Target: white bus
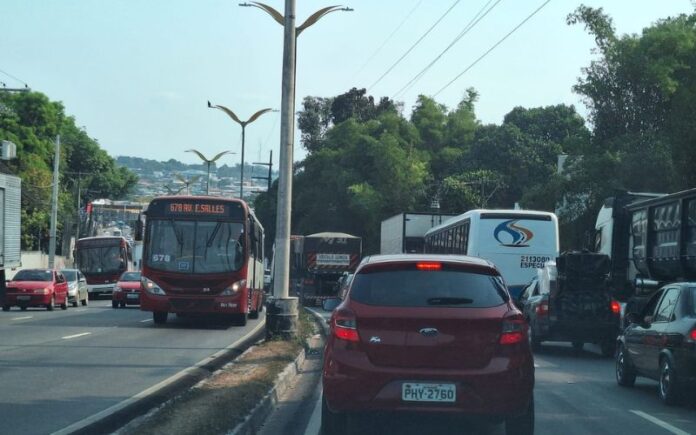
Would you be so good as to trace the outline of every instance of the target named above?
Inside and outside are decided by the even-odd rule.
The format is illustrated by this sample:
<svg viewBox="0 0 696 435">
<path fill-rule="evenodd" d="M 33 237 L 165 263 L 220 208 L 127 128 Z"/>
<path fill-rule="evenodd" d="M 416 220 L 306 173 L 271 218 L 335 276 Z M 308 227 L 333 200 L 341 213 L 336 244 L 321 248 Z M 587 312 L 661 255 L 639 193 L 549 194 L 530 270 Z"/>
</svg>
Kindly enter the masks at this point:
<svg viewBox="0 0 696 435">
<path fill-rule="evenodd" d="M 425 253 L 432 253 L 466 255 L 487 259 L 497 266 L 506 282 L 512 296 L 516 298 L 521 290 L 547 261 L 555 260 L 559 253 L 558 221 L 556 215 L 548 212 L 525 210 L 472 210 L 452 218 L 428 231 L 425 236 Z"/>
</svg>

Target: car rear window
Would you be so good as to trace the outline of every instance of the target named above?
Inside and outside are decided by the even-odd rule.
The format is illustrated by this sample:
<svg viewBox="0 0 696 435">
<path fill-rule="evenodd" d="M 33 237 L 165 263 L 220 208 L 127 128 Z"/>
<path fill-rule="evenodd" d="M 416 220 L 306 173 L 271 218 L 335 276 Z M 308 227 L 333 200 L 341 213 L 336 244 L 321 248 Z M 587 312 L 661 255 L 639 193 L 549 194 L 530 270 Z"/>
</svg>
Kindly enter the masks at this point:
<svg viewBox="0 0 696 435">
<path fill-rule="evenodd" d="M 13 281 L 53 281 L 53 274 L 51 270 L 32 270 L 27 269 L 19 271 L 14 277 Z"/>
<path fill-rule="evenodd" d="M 411 270 L 378 270 L 365 273 L 359 273 L 355 275 L 350 291 L 350 298 L 358 302 L 371 305 L 405 307 L 460 307 L 481 308 L 501 305 L 509 298 L 500 277 L 460 270 L 443 270 L 433 271 Z"/>
<path fill-rule="evenodd" d="M 71 281 L 77 281 L 77 273 L 76 271 L 66 270 L 62 270 L 61 273 L 65 276 L 66 280 Z"/>
</svg>

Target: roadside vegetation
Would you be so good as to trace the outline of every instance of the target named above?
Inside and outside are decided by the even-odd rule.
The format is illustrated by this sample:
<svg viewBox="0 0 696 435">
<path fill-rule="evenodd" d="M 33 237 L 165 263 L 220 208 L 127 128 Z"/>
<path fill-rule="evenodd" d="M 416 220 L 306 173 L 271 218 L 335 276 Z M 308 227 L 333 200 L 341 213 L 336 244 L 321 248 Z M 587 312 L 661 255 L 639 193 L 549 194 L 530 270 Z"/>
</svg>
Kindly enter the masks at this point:
<svg viewBox="0 0 696 435">
<path fill-rule="evenodd" d="M 381 219 L 406 211 L 428 211 L 436 203 L 442 213 L 461 213 L 474 207 L 511 208 L 518 202 L 523 208 L 553 211 L 560 206 L 562 249 L 585 247 L 601 202 L 618 189 L 638 191 L 669 192 L 696 186 L 696 122 L 696 14 L 665 18 L 644 29 L 641 34 L 617 35 L 610 17 L 600 10 L 582 6 L 568 16 L 567 24 L 581 26 L 596 40 L 596 59 L 580 72 L 574 91 L 583 98 L 590 117 L 585 121 L 573 106 L 513 107 L 500 124 L 484 125 L 474 114 L 478 92 L 469 88 L 457 106 L 451 109 L 422 94 L 406 118 L 401 104 L 386 97 L 378 99 L 355 87 L 337 97 L 305 97 L 298 120 L 307 157 L 296 165 L 292 216 L 293 234 L 308 234 L 328 230 L 341 231 L 363 237 L 365 254 L 378 252 Z M 266 229 L 268 244 L 274 240 L 276 184 L 269 193 L 256 198 L 256 209 Z M 562 175 L 557 173 L 558 155 L 567 155 Z"/>
</svg>

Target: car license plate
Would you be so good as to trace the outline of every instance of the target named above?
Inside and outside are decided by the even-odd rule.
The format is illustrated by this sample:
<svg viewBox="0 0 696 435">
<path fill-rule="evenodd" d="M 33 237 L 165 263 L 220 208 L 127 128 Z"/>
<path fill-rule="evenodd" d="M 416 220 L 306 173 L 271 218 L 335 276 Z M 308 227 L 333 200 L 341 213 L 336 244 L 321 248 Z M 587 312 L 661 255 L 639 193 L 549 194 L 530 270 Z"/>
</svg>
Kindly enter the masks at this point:
<svg viewBox="0 0 696 435">
<path fill-rule="evenodd" d="M 27 301 L 31 300 L 31 296 L 27 295 L 19 295 L 18 297 L 17 295 L 17 300 L 22 301 Z"/>
<path fill-rule="evenodd" d="M 425 402 L 456 402 L 456 386 L 452 384 L 418 383 L 404 383 L 402 386 L 402 401 Z"/>
<path fill-rule="evenodd" d="M 129 293 L 131 294 L 127 294 L 127 298 L 130 299 L 136 299 L 140 296 L 136 293 Z"/>
</svg>

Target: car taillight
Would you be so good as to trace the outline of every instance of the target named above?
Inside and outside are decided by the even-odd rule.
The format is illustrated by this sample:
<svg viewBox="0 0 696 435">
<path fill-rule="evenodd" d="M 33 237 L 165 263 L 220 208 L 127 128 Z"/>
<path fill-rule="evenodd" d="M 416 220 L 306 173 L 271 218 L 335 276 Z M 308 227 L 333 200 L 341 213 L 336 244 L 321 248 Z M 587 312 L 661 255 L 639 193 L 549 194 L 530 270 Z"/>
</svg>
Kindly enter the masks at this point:
<svg viewBox="0 0 696 435">
<path fill-rule="evenodd" d="M 617 315 L 620 314 L 621 310 L 621 307 L 618 301 L 612 300 L 610 305 L 612 313 Z"/>
<path fill-rule="evenodd" d="M 333 329 L 334 336 L 338 339 L 353 342 L 359 342 L 359 335 L 356 328 L 357 324 L 355 316 L 351 310 L 341 309 L 334 314 Z"/>
<path fill-rule="evenodd" d="M 521 318 L 513 317 L 504 320 L 502 326 L 502 333 L 500 337 L 500 345 L 507 345 L 516 344 L 526 340 L 527 326 L 526 322 Z"/>
<path fill-rule="evenodd" d="M 691 330 L 689 336 L 692 341 L 696 341 L 696 329 L 692 329 L 694 330 Z"/>
<path fill-rule="evenodd" d="M 541 304 L 536 307 L 535 311 L 537 315 L 542 316 L 548 315 L 549 307 L 548 302 L 544 300 Z"/>
<path fill-rule="evenodd" d="M 420 262 L 416 264 L 416 268 L 419 270 L 426 271 L 432 271 L 441 270 L 443 265 L 439 262 Z"/>
</svg>

